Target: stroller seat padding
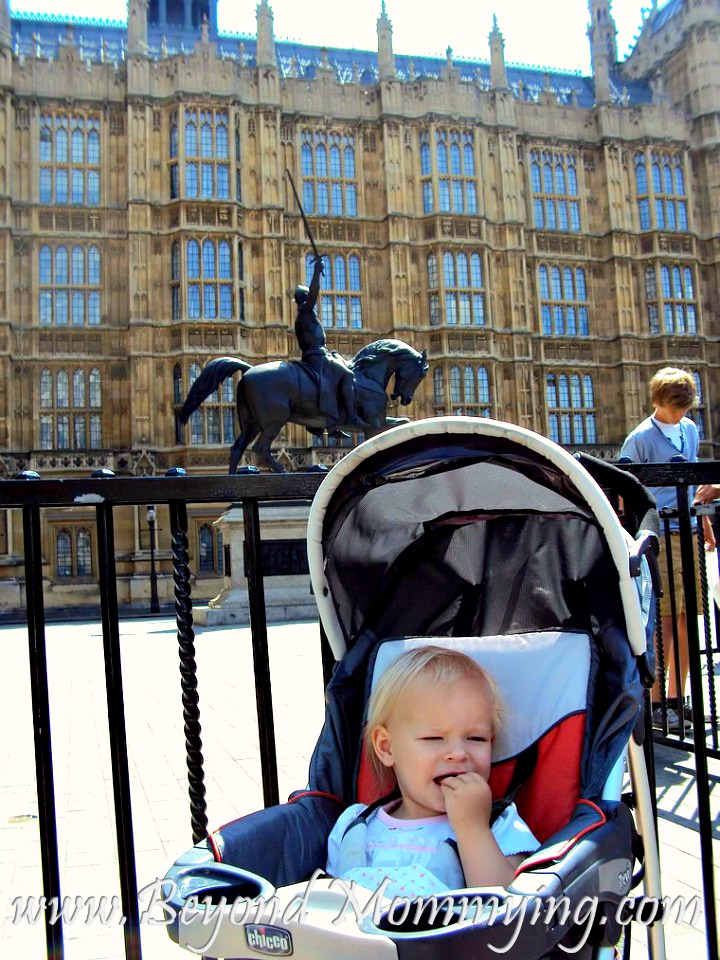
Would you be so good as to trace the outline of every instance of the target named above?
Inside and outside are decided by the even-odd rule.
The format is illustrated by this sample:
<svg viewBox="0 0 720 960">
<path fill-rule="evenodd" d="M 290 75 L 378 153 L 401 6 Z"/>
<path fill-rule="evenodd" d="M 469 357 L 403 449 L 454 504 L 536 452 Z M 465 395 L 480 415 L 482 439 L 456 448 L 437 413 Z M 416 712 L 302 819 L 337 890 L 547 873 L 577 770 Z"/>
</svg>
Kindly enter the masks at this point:
<svg viewBox="0 0 720 960">
<path fill-rule="evenodd" d="M 493 767 L 490 780 L 494 798 L 499 799 L 506 795 L 518 762 L 526 767 L 515 801 L 521 815 L 541 842 L 566 824 L 577 804 L 580 794 L 581 768 L 586 736 L 588 706 L 593 673 L 592 644 L 588 634 L 575 631 L 544 631 L 506 636 L 395 638 L 380 643 L 368 669 L 372 678 L 368 692 L 394 660 L 405 651 L 429 644 L 451 648 L 470 655 L 495 678 L 503 699 L 503 719 L 493 747 Z M 380 790 L 363 755 L 358 776 L 358 801 L 370 804 L 380 796 Z"/>
</svg>

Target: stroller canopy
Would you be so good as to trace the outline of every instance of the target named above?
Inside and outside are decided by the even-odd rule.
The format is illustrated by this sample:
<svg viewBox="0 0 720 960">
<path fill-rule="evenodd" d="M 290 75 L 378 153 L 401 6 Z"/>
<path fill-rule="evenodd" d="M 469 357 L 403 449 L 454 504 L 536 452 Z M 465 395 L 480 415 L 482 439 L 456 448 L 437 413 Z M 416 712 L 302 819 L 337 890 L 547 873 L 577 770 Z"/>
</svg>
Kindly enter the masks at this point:
<svg viewBox="0 0 720 960">
<path fill-rule="evenodd" d="M 313 503 L 308 526 L 308 546 L 312 583 L 324 627 L 337 659 L 364 630 L 379 636 L 480 636 L 543 629 L 582 629 L 596 634 L 606 621 L 623 630 L 635 655 L 644 653 L 646 640 L 636 586 L 629 574 L 627 538 L 604 492 L 588 470 L 558 445 L 521 427 L 486 419 L 448 417 L 418 421 L 377 436 L 350 452 L 324 480 Z"/>
</svg>

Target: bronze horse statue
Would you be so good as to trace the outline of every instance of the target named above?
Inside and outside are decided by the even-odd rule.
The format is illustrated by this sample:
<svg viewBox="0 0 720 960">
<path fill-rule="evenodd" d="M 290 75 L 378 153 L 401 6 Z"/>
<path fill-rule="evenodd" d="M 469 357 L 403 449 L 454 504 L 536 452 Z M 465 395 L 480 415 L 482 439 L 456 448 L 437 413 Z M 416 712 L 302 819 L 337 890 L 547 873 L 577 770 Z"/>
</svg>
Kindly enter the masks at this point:
<svg viewBox="0 0 720 960">
<path fill-rule="evenodd" d="M 407 417 L 388 417 L 386 389 L 392 376 L 396 377 L 389 398 L 408 406 L 417 387 L 428 371 L 426 351 L 419 352 L 400 340 L 382 339 L 364 346 L 347 364 L 355 379 L 358 415 L 368 426 L 343 423 L 344 406 L 340 405 L 340 417 L 336 420 L 321 412 L 318 405 L 318 383 L 311 370 L 301 361 L 272 361 L 254 366 L 238 358 L 224 357 L 208 362 L 191 388 L 176 418 L 176 441 L 182 442 L 182 427 L 205 399 L 215 392 L 222 381 L 239 371 L 244 373 L 237 386 L 236 403 L 240 432 L 231 447 L 229 473 L 234 474 L 245 449 L 256 440 L 253 449 L 260 463 L 277 472 L 283 472 L 282 466 L 271 454 L 271 444 L 287 421 L 299 424 L 318 436 L 328 429 L 331 434 L 342 429 L 354 432 L 362 430 L 369 436 L 408 421 Z"/>
</svg>

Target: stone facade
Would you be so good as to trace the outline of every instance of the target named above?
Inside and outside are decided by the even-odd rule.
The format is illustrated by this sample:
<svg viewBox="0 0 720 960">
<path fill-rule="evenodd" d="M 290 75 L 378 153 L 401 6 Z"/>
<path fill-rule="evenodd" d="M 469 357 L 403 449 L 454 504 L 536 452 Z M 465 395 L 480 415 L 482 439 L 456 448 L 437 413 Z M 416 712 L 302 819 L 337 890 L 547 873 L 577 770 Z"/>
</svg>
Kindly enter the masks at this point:
<svg viewBox="0 0 720 960">
<path fill-rule="evenodd" d="M 103 466 L 122 474 L 155 474 L 177 465 L 195 473 L 224 471 L 232 432 L 233 390 L 222 391 L 190 424 L 183 445 L 175 443 L 174 410 L 205 361 L 222 354 L 255 362 L 295 356 L 293 287 L 305 277 L 309 246 L 284 171 L 292 171 L 321 251 L 329 257 L 321 309 L 330 346 L 348 356 L 373 339 L 393 335 L 429 352 L 430 371 L 410 410 L 414 418 L 454 412 L 508 419 L 575 447 L 614 457 L 625 434 L 648 410 L 647 381 L 659 366 L 676 363 L 694 371 L 702 394 L 703 456 L 718 458 L 720 199 L 720 65 L 717 58 L 720 0 L 674 0 L 650 10 L 632 54 L 619 64 L 609 0 L 589 0 L 593 77 L 506 66 L 502 34 L 493 23 L 489 63 L 404 57 L 393 54 L 392 27 L 383 3 L 378 22 L 378 54 L 275 42 L 272 10 L 264 0 L 257 7 L 257 37 L 219 36 L 215 0 L 131 0 L 127 25 L 10 17 L 6 0 L 0 0 L 0 476 L 34 468 L 44 476 L 79 476 Z M 58 513 L 44 517 L 49 584 L 76 602 L 93 567 L 92 525 Z M 194 509 L 191 551 L 205 597 L 219 590 L 216 509 Z M 145 516 L 128 512 L 118 529 L 125 602 L 133 603 L 133 580 L 146 575 Z M 0 606 L 16 606 L 19 568 L 18 518 L 6 516 L 0 540 Z M 308 434 L 292 425 L 278 438 L 287 463 L 307 461 Z M 169 545 L 166 521 L 158 539 L 162 563 Z M 311 457 L 330 461 L 338 452 L 318 448 Z"/>
</svg>

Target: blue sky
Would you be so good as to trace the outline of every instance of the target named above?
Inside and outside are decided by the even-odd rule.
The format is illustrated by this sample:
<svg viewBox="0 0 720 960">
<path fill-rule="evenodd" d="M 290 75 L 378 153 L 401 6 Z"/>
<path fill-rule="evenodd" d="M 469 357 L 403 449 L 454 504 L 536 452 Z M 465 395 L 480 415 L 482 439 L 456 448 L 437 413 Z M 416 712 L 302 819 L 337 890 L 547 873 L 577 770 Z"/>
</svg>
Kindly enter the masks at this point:
<svg viewBox="0 0 720 960">
<path fill-rule="evenodd" d="M 589 50 L 586 32 L 589 17 L 586 0 L 444 0 L 440 3 L 423 5 L 423 16 L 418 15 L 418 0 L 386 0 L 387 11 L 393 25 L 394 48 L 397 53 L 443 57 L 449 45 L 455 56 L 476 59 L 488 59 L 488 38 L 494 12 L 498 14 L 500 28 L 505 38 L 505 53 L 507 62 L 589 72 Z M 276 38 L 330 46 L 376 49 L 376 22 L 380 9 L 380 0 L 361 0 L 353 5 L 325 0 L 269 0 L 273 11 Z M 125 0 L 107 0 L 100 6 L 96 0 L 10 0 L 11 11 L 94 17 L 125 20 L 127 6 Z M 651 0 L 613 0 L 612 9 L 618 30 L 618 49 L 620 60 L 625 57 L 642 22 L 643 6 L 649 7 Z M 255 34 L 257 0 L 218 0 L 218 18 L 221 31 Z"/>
</svg>

